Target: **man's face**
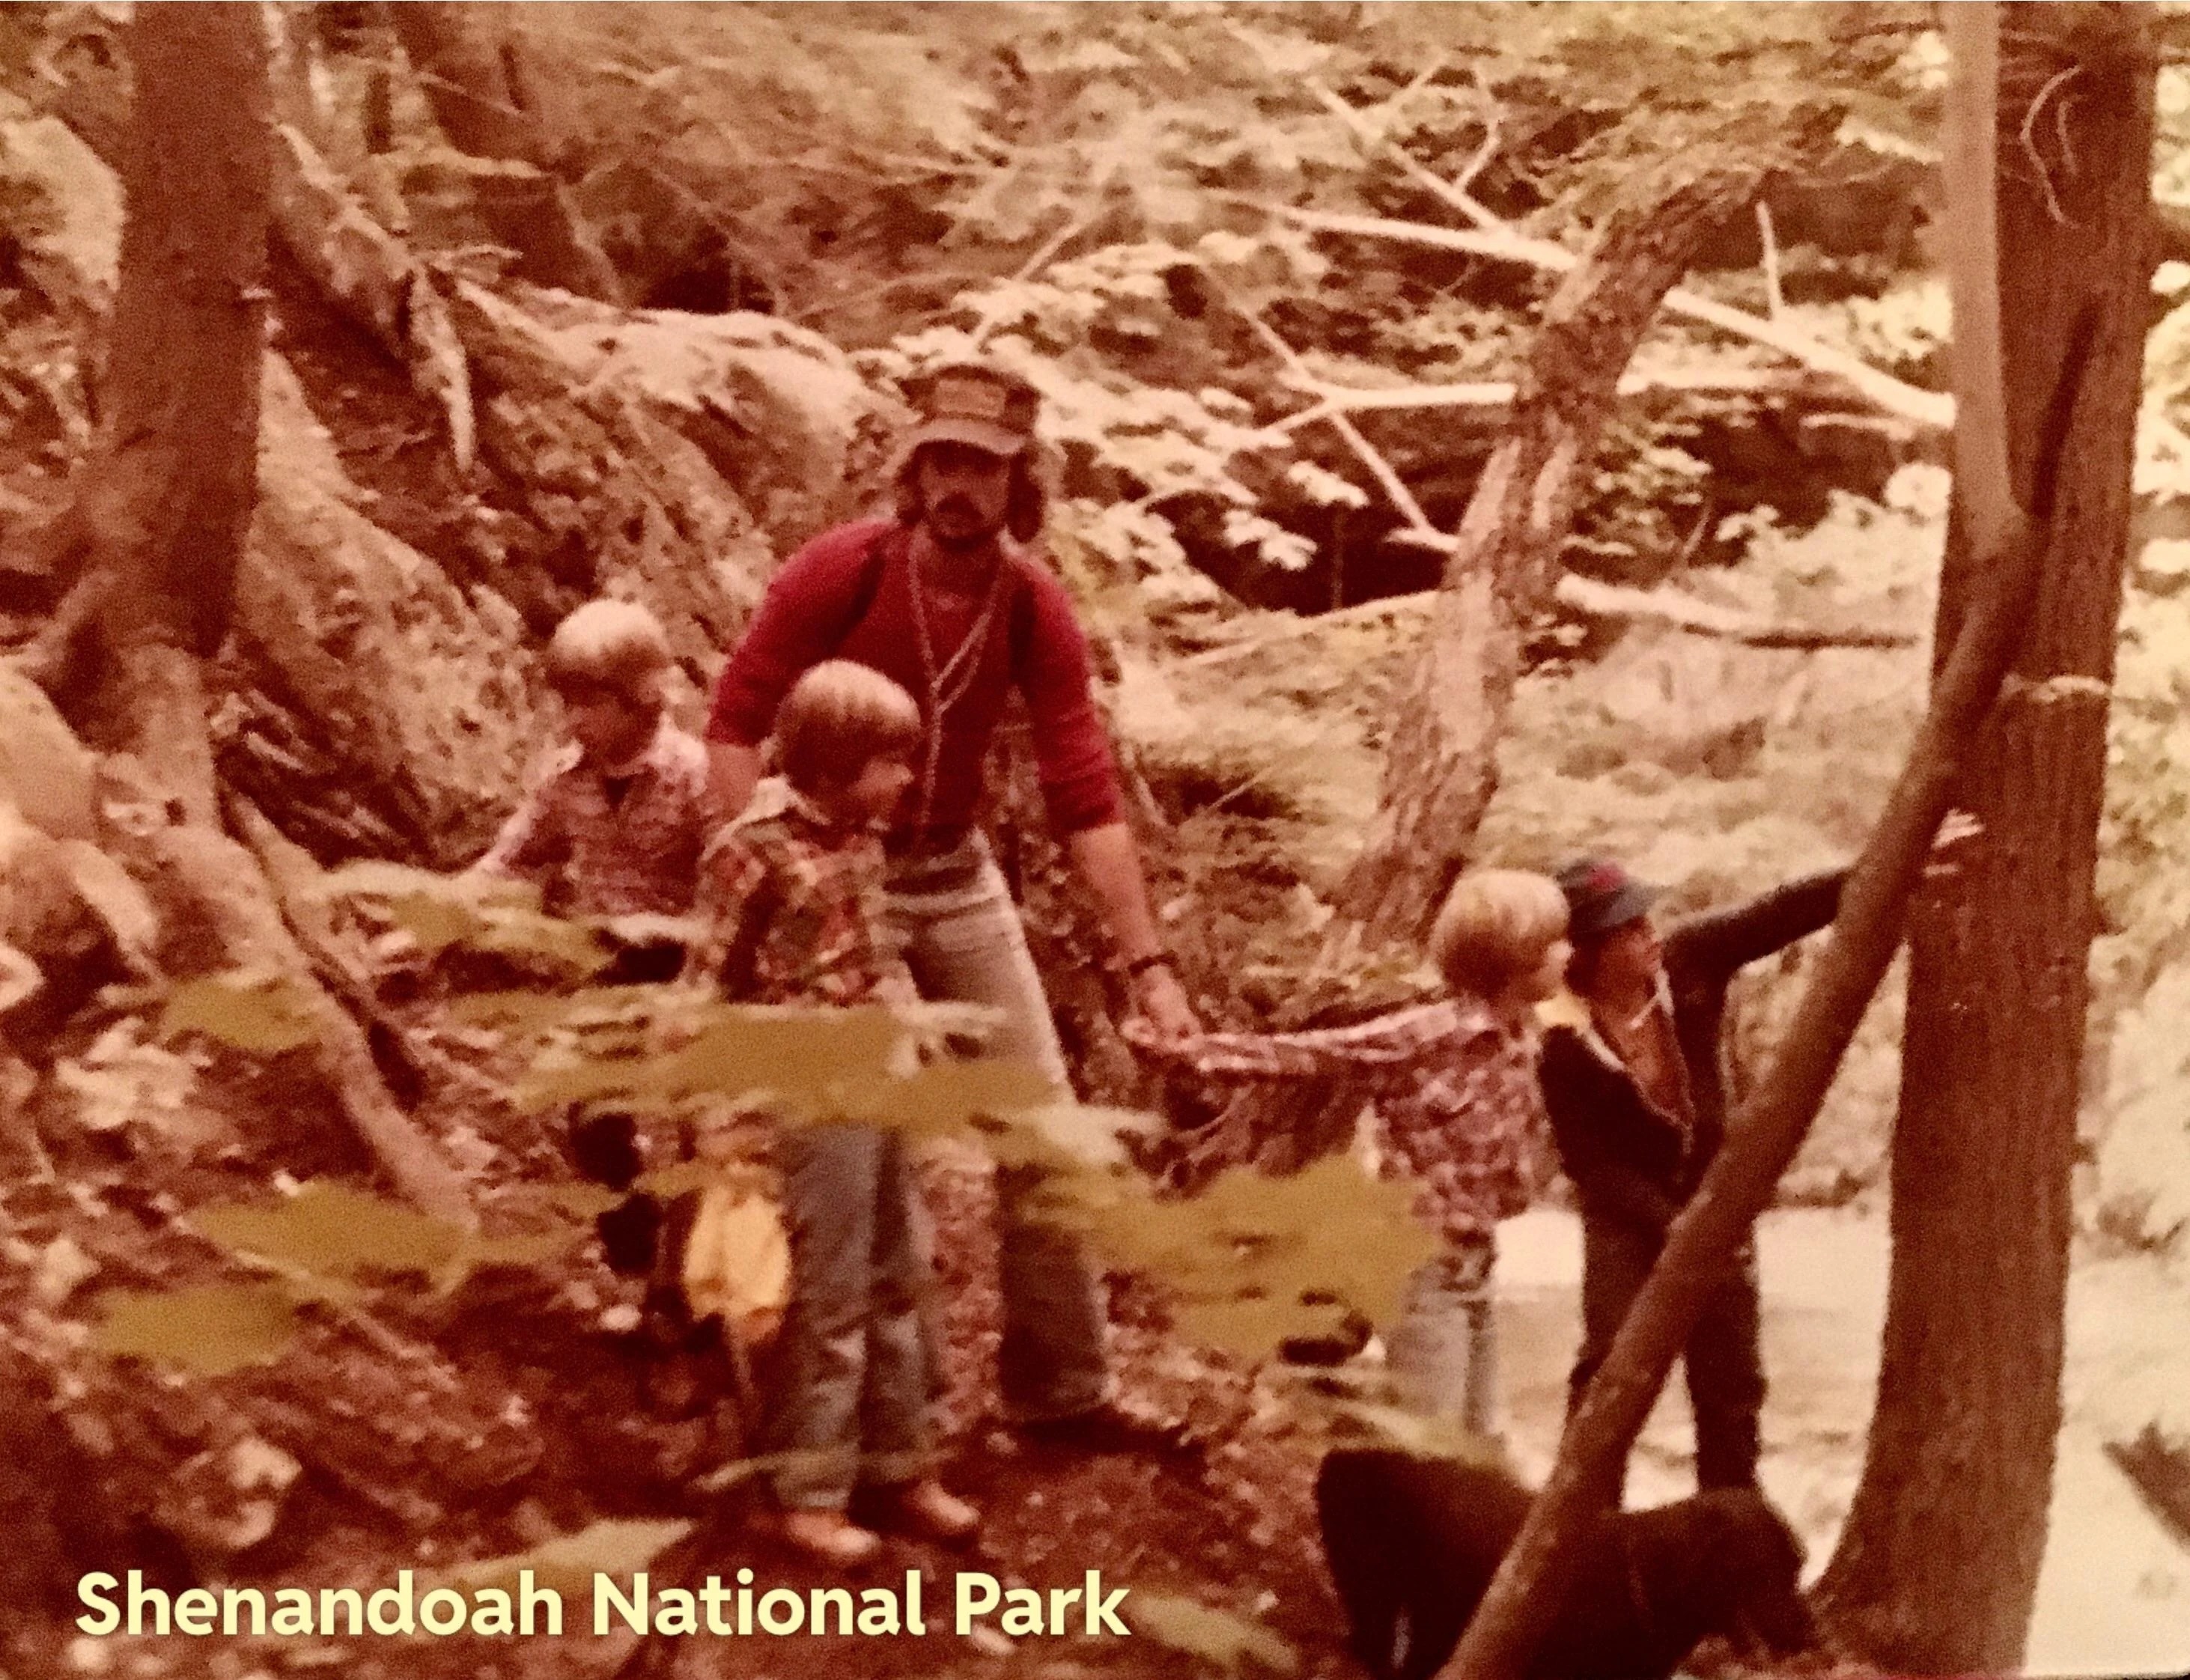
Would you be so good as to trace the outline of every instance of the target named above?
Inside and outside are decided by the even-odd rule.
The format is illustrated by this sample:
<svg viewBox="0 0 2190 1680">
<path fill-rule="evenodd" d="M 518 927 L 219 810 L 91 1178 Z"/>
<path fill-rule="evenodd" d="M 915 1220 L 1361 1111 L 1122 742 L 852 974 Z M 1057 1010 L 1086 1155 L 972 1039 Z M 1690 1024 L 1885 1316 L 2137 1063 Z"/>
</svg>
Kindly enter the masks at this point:
<svg viewBox="0 0 2190 1680">
<path fill-rule="evenodd" d="M 1607 933 L 1600 943 L 1595 965 L 1593 990 L 1618 994 L 1654 988 L 1662 966 L 1662 950 L 1655 928 L 1646 914 Z"/>
<path fill-rule="evenodd" d="M 971 549 L 991 542 L 1005 528 L 1011 492 L 1012 460 L 961 442 L 936 442 L 921 448 L 913 469 L 924 525 L 938 545 L 947 549 Z"/>
</svg>

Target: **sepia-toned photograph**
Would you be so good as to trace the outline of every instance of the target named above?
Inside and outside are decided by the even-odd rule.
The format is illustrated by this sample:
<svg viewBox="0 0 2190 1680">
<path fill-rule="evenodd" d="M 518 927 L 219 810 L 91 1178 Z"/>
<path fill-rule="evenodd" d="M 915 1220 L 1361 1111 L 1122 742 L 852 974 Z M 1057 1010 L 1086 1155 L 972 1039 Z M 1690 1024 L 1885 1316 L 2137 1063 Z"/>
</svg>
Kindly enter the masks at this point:
<svg viewBox="0 0 2190 1680">
<path fill-rule="evenodd" d="M 28 0 L 0 7 L 0 1680 L 1877 1680 L 2179 1674 L 2190 1650 L 2190 5 L 2115 0 L 839 3 Z"/>
</svg>

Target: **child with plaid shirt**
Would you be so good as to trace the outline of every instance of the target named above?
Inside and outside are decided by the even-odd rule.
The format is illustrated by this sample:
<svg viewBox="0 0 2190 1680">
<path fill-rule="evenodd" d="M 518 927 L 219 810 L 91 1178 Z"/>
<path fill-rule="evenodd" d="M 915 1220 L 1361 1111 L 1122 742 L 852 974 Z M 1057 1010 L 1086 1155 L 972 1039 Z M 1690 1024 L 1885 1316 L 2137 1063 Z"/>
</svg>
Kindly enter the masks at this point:
<svg viewBox="0 0 2190 1680">
<path fill-rule="evenodd" d="M 700 857 L 712 824 L 705 746 L 667 720 L 661 681 L 672 661 L 667 636 L 653 614 L 634 603 L 603 599 L 581 606 L 560 622 L 545 653 L 546 676 L 562 706 L 571 736 L 473 870 L 532 881 L 542 888 L 544 908 L 564 916 L 682 915 L 690 908 Z"/>
<path fill-rule="evenodd" d="M 780 1344 L 780 1375 L 765 1450 L 801 1456 L 774 1478 L 785 1540 L 821 1561 L 848 1567 L 870 1559 L 882 1541 L 847 1514 L 855 1484 L 876 1486 L 899 1521 L 933 1540 L 963 1540 L 979 1524 L 975 1510 L 914 1467 L 927 1453 L 930 1365 L 920 1301 L 930 1278 L 911 1165 L 899 1135 L 882 1127 L 830 1124 L 786 1128 L 779 1144 L 793 1245 L 791 1297 Z M 884 857 L 881 833 L 911 784 L 922 727 L 915 701 L 891 679 L 854 662 L 829 660 L 808 670 L 782 702 L 774 726 L 782 778 L 713 841 L 701 866 L 701 905 L 712 928 L 700 957 L 702 973 L 740 1001 L 848 1007 L 916 996 L 902 961 L 882 936 Z"/>
<path fill-rule="evenodd" d="M 1557 991 L 1568 956 L 1566 901 L 1556 883 L 1516 871 L 1484 871 L 1461 877 L 1446 900 L 1431 934 L 1430 951 L 1450 990 L 1447 997 L 1388 1012 L 1353 1026 L 1283 1034 L 1210 1032 L 1164 1043 L 1128 1025 L 1126 1036 L 1143 1054 L 1211 1078 L 1240 1081 L 1330 1080 L 1351 1086 L 1376 1104 L 1387 1173 L 1404 1172 L 1419 1183 L 1417 1215 L 1443 1239 L 1443 1251 L 1411 1276 L 1391 1349 L 1392 1365 L 1410 1401 L 1430 1412 L 1457 1415 L 1472 1432 L 1491 1433 L 1494 1345 L 1489 1287 L 1498 1222 L 1525 1210 L 1549 1173 L 1548 1132 L 1537 1076 L 1533 1008 Z"/>
</svg>

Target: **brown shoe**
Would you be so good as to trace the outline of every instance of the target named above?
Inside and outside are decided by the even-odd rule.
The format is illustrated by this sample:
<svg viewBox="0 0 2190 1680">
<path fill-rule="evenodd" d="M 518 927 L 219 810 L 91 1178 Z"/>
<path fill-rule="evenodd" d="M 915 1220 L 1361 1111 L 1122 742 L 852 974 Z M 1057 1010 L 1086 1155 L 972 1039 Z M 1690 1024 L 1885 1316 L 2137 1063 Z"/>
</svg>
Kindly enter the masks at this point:
<svg viewBox="0 0 2190 1680">
<path fill-rule="evenodd" d="M 889 1512 L 894 1524 L 928 1541 L 952 1545 L 969 1540 L 979 1529 L 980 1513 L 972 1504 L 951 1494 L 938 1481 L 929 1477 L 889 1490 Z"/>
<path fill-rule="evenodd" d="M 822 1507 L 785 1511 L 778 1520 L 777 1533 L 786 1544 L 816 1561 L 848 1570 L 870 1562 L 882 1550 L 882 1537 L 854 1523 L 843 1512 Z"/>
</svg>

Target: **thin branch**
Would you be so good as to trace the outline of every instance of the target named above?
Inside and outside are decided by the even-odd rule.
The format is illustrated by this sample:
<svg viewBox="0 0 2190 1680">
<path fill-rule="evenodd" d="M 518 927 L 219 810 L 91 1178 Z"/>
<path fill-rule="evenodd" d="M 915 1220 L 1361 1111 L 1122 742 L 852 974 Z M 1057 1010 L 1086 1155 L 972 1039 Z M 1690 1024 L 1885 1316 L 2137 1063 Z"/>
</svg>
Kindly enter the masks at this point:
<svg viewBox="0 0 2190 1680">
<path fill-rule="evenodd" d="M 1512 405 L 1517 388 L 1512 381 L 1478 381 L 1449 383 L 1381 387 L 1316 386 L 1314 406 L 1274 422 L 1262 429 L 1270 436 L 1285 436 L 1338 412 L 1357 413 L 1427 409 L 1501 409 Z M 1799 394 L 1805 383 L 1803 376 L 1775 370 L 1731 367 L 1625 374 L 1616 386 L 1620 395 L 1629 396 L 1663 392 L 1727 394 Z"/>
<path fill-rule="evenodd" d="M 1436 528 L 1390 462 L 1365 437 L 1342 411 L 1334 411 L 1325 417 L 1379 483 L 1409 525 L 1425 537 L 1447 545 L 1452 541 Z M 1227 294 L 1231 307 L 1297 379 L 1313 389 L 1319 383 L 1296 350 L 1253 309 Z"/>
<path fill-rule="evenodd" d="M 1767 320 L 1776 323 L 1784 313 L 1784 302 L 1781 287 L 1780 262 L 1774 222 L 1768 201 L 1760 196 L 1755 207 L 1762 247 L 1762 266 L 1766 292 Z"/>
<path fill-rule="evenodd" d="M 1451 183 L 1461 193 L 1467 196 L 1469 204 L 1476 203 L 1471 194 L 1474 182 L 1498 154 L 1502 142 L 1502 111 L 1498 101 L 1483 88 L 1478 77 L 1478 88 L 1484 102 L 1483 122 L 1485 133 L 1477 150 Z"/>
<path fill-rule="evenodd" d="M 1365 149 L 1384 149 L 1398 162 L 1406 174 L 1479 229 L 1500 226 L 1497 219 L 1467 192 L 1467 186 L 1486 164 L 1497 143 L 1498 129 L 1494 117 L 1485 117 L 1486 136 L 1484 150 L 1472 161 L 1457 185 L 1436 174 L 1369 121 L 1363 112 L 1343 99 L 1322 82 L 1311 79 L 1304 84 L 1310 94 L 1345 123 Z"/>
<path fill-rule="evenodd" d="M 1952 424 L 1954 399 L 1944 394 L 1924 390 L 1869 366 L 1852 355 L 1787 326 L 1728 306 L 1680 287 L 1666 293 L 1663 305 L 1671 312 L 1765 347 L 1847 383 L 1875 406 L 1935 431 Z M 1574 267 L 1580 258 L 1557 242 L 1527 236 L 1503 223 L 1468 230 L 1447 229 L 1401 219 L 1325 212 L 1242 197 L 1240 201 L 1312 230 L 1420 245 L 1563 273 Z"/>
</svg>

